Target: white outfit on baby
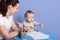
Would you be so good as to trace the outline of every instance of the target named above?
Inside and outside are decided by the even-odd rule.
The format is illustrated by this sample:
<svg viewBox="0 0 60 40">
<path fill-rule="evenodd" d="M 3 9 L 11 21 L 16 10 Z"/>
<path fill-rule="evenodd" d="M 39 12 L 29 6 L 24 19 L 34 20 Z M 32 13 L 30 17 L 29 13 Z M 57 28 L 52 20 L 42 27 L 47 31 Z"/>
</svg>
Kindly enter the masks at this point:
<svg viewBox="0 0 60 40">
<path fill-rule="evenodd" d="M 33 28 L 31 30 L 27 30 L 26 35 L 25 32 L 24 33 L 23 31 L 21 36 L 25 37 L 23 36 L 29 36 L 33 38 L 34 40 L 43 39 L 49 39 L 49 35 L 45 34 L 41 32 L 37 32 L 35 29 L 36 26 L 40 26 L 38 25 L 41 24 L 35 21 L 29 23 L 29 22 L 24 21 L 23 23 L 19 25 L 21 29 L 22 28 L 24 27 L 22 26 L 30 25 L 28 26 Z"/>
</svg>

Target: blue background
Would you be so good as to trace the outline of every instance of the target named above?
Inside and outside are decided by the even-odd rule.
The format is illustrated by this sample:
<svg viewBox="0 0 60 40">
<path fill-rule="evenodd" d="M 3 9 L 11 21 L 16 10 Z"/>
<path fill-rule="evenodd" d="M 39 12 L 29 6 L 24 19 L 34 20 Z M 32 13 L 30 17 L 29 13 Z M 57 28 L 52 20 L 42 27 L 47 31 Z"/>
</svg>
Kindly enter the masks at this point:
<svg viewBox="0 0 60 40">
<path fill-rule="evenodd" d="M 23 22 L 24 20 L 24 14 L 27 10 L 31 10 L 34 11 L 35 15 L 35 21 L 39 22 L 44 24 L 44 28 L 39 28 L 41 29 L 37 28 L 40 30 L 44 30 L 48 32 L 52 32 L 56 34 L 56 40 L 60 40 L 59 36 L 60 38 L 60 30 L 59 32 L 60 28 L 60 0 L 19 0 L 20 2 L 20 6 L 19 11 L 14 15 L 14 19 L 16 23 L 18 21 Z"/>
</svg>

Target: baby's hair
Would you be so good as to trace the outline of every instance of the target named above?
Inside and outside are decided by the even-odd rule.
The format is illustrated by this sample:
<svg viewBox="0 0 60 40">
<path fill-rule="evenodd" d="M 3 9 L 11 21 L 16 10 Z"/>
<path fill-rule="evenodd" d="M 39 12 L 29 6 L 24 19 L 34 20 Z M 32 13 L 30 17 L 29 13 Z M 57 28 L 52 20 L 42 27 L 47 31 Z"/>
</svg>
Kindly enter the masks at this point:
<svg viewBox="0 0 60 40">
<path fill-rule="evenodd" d="M 28 13 L 29 14 L 34 14 L 34 12 L 30 10 L 28 10 L 26 11 L 24 16 L 26 17 Z"/>
</svg>

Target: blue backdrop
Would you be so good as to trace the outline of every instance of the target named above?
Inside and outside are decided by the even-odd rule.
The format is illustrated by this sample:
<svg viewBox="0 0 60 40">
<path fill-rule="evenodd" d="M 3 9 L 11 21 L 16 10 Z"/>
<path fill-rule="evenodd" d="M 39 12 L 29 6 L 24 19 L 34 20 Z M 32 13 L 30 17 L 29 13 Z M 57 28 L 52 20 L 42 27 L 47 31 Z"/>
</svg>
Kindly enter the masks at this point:
<svg viewBox="0 0 60 40">
<path fill-rule="evenodd" d="M 19 10 L 14 16 L 14 18 L 15 22 L 20 21 L 22 22 L 24 19 L 24 14 L 27 10 L 31 10 L 34 11 L 35 15 L 35 21 L 42 23 L 45 25 L 44 28 L 39 29 L 42 30 L 44 30 L 50 32 L 52 32 L 56 34 L 56 38 L 58 38 L 55 40 L 60 40 L 59 36 L 60 38 L 60 30 L 59 32 L 60 28 L 60 0 L 19 0 L 20 2 L 20 6 Z"/>
</svg>

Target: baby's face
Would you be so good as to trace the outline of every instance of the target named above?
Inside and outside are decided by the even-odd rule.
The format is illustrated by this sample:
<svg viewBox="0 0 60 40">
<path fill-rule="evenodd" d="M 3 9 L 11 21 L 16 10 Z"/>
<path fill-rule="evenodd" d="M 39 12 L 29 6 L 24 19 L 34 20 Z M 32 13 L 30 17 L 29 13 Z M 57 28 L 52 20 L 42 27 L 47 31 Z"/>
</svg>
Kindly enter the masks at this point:
<svg viewBox="0 0 60 40">
<path fill-rule="evenodd" d="M 34 14 L 27 14 L 27 17 L 26 18 L 28 22 L 32 22 L 34 19 Z"/>
</svg>

